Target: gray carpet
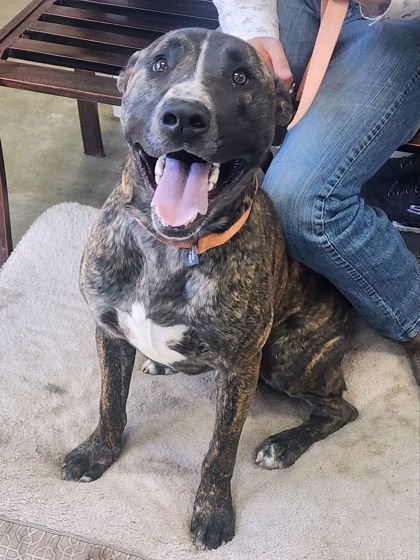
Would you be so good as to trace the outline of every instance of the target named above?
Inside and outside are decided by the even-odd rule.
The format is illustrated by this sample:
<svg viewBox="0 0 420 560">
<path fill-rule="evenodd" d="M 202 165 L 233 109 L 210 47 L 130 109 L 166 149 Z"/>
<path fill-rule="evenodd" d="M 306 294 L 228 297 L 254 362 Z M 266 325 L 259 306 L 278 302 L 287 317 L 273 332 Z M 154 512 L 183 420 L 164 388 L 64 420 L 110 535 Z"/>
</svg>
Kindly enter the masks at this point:
<svg viewBox="0 0 420 560">
<path fill-rule="evenodd" d="M 253 450 L 268 435 L 299 423 L 308 410 L 266 390 L 259 390 L 244 429 L 233 481 L 233 495 L 237 513 L 237 532 L 234 541 L 213 553 L 195 553 L 187 530 L 202 459 L 210 438 L 214 419 L 215 395 L 212 373 L 194 378 L 181 375 L 159 378 L 140 375 L 138 362 L 128 403 L 126 442 L 121 457 L 98 481 L 88 484 L 62 482 L 59 470 L 64 454 L 88 435 L 96 425 L 99 381 L 92 320 L 78 290 L 78 270 L 82 249 L 96 210 L 76 204 L 62 204 L 47 211 L 32 226 L 0 273 L 0 516 L 0 558 L 45 558 L 61 560 L 127 560 L 129 552 L 144 560 L 209 558 L 228 560 L 419 560 L 418 510 L 419 504 L 419 415 L 417 391 L 406 359 L 399 346 L 384 340 L 361 324 L 354 336 L 354 349 L 344 362 L 350 400 L 360 411 L 359 419 L 310 449 L 291 469 L 265 472 L 253 464 Z"/>
</svg>

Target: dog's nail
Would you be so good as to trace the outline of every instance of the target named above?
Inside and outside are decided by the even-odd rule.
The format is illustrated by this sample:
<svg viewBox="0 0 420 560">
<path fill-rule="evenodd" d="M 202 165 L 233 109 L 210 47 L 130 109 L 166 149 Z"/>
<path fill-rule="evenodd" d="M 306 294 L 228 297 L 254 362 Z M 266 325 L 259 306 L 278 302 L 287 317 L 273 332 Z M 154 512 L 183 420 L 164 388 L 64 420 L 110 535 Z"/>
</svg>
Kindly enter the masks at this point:
<svg viewBox="0 0 420 560">
<path fill-rule="evenodd" d="M 85 475 L 80 478 L 79 482 L 86 483 L 93 481 L 92 480 L 92 478 L 88 476 L 85 476 Z"/>
</svg>

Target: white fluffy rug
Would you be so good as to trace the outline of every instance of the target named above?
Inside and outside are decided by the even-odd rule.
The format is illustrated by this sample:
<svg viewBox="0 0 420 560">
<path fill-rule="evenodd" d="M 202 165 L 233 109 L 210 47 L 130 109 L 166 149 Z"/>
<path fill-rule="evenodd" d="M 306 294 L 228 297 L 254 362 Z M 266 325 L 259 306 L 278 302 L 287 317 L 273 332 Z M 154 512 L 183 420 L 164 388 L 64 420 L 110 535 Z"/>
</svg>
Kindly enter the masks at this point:
<svg viewBox="0 0 420 560">
<path fill-rule="evenodd" d="M 137 364 L 130 393 L 125 447 L 118 461 L 98 481 L 88 484 L 65 482 L 60 479 L 60 468 L 64 454 L 92 432 L 97 420 L 99 377 L 94 341 L 94 324 L 78 290 L 78 270 L 82 249 L 96 210 L 76 204 L 62 204 L 47 211 L 36 221 L 0 272 L 0 515 L 0 558 L 43 558 L 63 560 L 127 559 L 129 553 L 143 560 L 211 558 L 217 560 L 417 560 L 419 556 L 418 528 L 419 422 L 418 395 L 406 358 L 398 345 L 387 342 L 362 325 L 355 336 L 354 350 L 344 362 L 350 400 L 359 410 L 359 419 L 311 448 L 291 469 L 276 471 L 262 471 L 253 464 L 253 448 L 267 436 L 300 422 L 308 409 L 260 388 L 244 429 L 233 480 L 233 495 L 237 513 L 237 529 L 234 541 L 214 552 L 195 552 L 187 530 L 200 470 L 213 427 L 215 400 L 212 374 L 193 378 L 181 375 L 155 378 L 141 375 Z"/>
</svg>

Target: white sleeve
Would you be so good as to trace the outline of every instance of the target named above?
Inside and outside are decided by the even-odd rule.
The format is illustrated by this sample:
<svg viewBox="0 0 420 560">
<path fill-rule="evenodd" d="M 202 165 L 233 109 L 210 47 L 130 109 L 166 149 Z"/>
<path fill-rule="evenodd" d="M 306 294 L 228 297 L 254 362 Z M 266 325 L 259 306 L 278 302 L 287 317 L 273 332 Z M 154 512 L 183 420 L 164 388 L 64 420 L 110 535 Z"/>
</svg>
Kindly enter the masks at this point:
<svg viewBox="0 0 420 560">
<path fill-rule="evenodd" d="M 218 10 L 221 28 L 223 32 L 233 35 L 245 40 L 260 36 L 279 37 L 277 10 L 277 4 L 276 0 L 213 0 Z"/>
<path fill-rule="evenodd" d="M 364 14 L 362 8 L 360 8 L 362 16 L 374 22 L 379 21 L 383 21 L 393 19 L 413 19 L 420 18 L 420 0 L 392 0 L 385 3 L 385 7 L 382 12 L 374 17 L 370 17 Z M 379 10 L 381 5 L 378 2 Z"/>
</svg>

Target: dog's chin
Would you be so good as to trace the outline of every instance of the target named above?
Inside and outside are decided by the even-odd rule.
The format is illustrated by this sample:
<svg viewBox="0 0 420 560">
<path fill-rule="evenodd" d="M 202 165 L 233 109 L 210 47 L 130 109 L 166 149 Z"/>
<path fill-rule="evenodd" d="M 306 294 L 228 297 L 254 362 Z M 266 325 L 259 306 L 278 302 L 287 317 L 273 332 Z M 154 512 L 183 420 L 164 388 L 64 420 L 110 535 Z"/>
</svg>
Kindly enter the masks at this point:
<svg viewBox="0 0 420 560">
<path fill-rule="evenodd" d="M 158 157 L 150 156 L 140 144 L 136 143 L 133 147 L 137 162 L 143 177 L 144 182 L 149 191 L 152 198 L 150 210 L 153 226 L 159 236 L 169 240 L 186 241 L 198 238 L 203 227 L 208 224 L 209 215 L 213 215 L 219 204 L 224 206 L 231 195 L 234 199 L 233 189 L 249 167 L 247 160 L 240 157 L 224 162 L 211 162 L 195 154 L 182 150 L 165 153 Z M 159 184 L 166 170 L 167 157 L 174 161 L 170 163 L 183 170 L 188 178 L 192 164 L 200 164 L 194 167 L 208 171 L 207 184 L 203 181 L 201 191 L 207 189 L 206 195 L 201 194 L 200 197 L 206 199 L 206 205 L 197 212 L 193 209 L 190 216 L 181 223 L 171 216 L 167 209 L 169 205 L 162 204 L 166 209 L 166 213 L 163 217 L 159 211 L 160 207 L 155 201 Z M 160 200 L 164 193 L 159 192 Z"/>
<path fill-rule="evenodd" d="M 206 217 L 200 216 L 194 220 L 194 222 L 186 226 L 181 226 L 175 227 L 167 225 L 163 223 L 156 211 L 151 208 L 151 216 L 153 227 L 158 236 L 164 239 L 177 241 L 182 243 L 183 241 L 188 242 L 196 239 L 200 237 L 200 233 Z"/>
</svg>

